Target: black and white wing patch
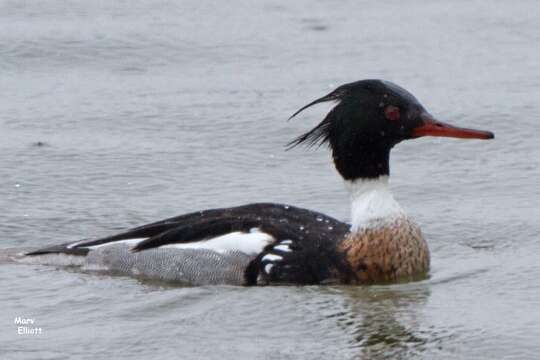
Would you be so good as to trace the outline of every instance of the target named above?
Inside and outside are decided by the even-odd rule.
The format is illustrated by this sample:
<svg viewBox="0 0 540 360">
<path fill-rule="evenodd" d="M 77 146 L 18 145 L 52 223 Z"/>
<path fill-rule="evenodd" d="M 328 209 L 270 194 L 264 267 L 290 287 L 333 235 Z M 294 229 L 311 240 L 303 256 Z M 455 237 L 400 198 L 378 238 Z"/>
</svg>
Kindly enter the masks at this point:
<svg viewBox="0 0 540 360">
<path fill-rule="evenodd" d="M 298 254 L 295 253 L 295 249 L 297 252 L 302 250 L 300 246 L 295 245 L 293 240 L 289 239 L 284 239 L 275 243 L 261 254 L 259 262 L 261 280 L 265 281 L 278 280 L 284 276 L 279 276 L 280 272 L 291 270 L 292 266 L 296 262 L 291 260 L 298 258 Z"/>
<path fill-rule="evenodd" d="M 54 253 L 61 253 L 73 255 L 87 255 L 89 251 L 112 245 L 128 245 L 134 253 L 150 249 L 177 249 L 210 250 L 220 253 L 237 252 L 255 256 L 275 240 L 271 234 L 262 230 L 260 221 L 227 217 L 223 217 L 218 220 L 210 220 L 203 218 L 193 222 L 176 224 L 168 229 L 162 230 L 153 236 L 145 237 L 128 237 L 124 236 L 94 240 L 86 240 L 54 246 L 32 252 L 26 255 L 40 255 Z"/>
<path fill-rule="evenodd" d="M 246 284 L 318 284 L 328 281 L 333 277 L 333 272 L 339 265 L 341 260 L 336 253 L 334 248 L 335 242 L 332 238 L 327 241 L 316 241 L 321 240 L 307 237 L 297 237 L 295 238 L 286 238 L 278 240 L 266 248 L 248 267 L 246 274 Z"/>
</svg>

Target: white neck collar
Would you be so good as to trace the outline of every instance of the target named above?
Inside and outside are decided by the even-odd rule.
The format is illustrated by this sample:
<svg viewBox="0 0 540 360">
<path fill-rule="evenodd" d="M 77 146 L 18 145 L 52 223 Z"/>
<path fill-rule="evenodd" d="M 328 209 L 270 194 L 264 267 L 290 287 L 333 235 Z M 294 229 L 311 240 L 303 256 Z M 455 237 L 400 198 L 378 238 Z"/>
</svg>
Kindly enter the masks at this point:
<svg viewBox="0 0 540 360">
<path fill-rule="evenodd" d="M 345 181 L 350 192 L 351 198 L 351 214 L 352 230 L 355 231 L 361 228 L 371 226 L 382 221 L 404 215 L 404 211 L 396 201 L 390 191 L 388 184 L 388 176 L 381 176 L 374 179 L 358 179 L 351 181 Z"/>
</svg>

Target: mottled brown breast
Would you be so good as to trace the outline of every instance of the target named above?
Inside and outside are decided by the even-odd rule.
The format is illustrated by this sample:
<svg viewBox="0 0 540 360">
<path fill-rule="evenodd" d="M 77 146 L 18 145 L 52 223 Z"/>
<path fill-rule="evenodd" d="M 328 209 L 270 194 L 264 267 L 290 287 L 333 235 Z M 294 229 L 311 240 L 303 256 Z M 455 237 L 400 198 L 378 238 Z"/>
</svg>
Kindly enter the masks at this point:
<svg viewBox="0 0 540 360">
<path fill-rule="evenodd" d="M 377 223 L 350 233 L 338 246 L 338 250 L 344 258 L 346 264 L 349 268 L 349 278 L 346 282 L 362 284 L 413 279 L 427 274 L 430 262 L 429 250 L 418 226 L 413 222 L 405 217 L 395 219 Z"/>
</svg>

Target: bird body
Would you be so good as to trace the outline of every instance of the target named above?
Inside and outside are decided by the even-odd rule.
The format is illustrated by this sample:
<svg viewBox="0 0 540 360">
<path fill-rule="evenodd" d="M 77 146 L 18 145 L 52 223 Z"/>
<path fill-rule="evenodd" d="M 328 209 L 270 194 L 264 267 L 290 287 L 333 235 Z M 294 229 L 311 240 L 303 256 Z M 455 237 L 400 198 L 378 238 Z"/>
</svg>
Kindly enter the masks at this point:
<svg viewBox="0 0 540 360">
<path fill-rule="evenodd" d="M 388 183 L 390 150 L 401 141 L 424 136 L 439 136 L 484 139 L 494 138 L 490 132 L 454 127 L 434 119 L 410 93 L 395 84 L 381 80 L 363 80 L 341 86 L 329 94 L 300 109 L 293 117 L 309 106 L 326 101 L 338 102 L 319 125 L 292 141 L 288 146 L 328 144 L 336 169 L 343 178 L 351 196 L 351 223 L 346 223 L 317 212 L 283 204 L 261 203 L 199 211 L 138 227 L 116 235 L 95 240 L 83 240 L 44 248 L 28 253 L 26 257 L 40 261 L 61 254 L 85 260 L 77 262 L 84 267 L 195 285 L 215 284 L 256 285 L 279 284 L 365 284 L 409 280 L 425 276 L 429 270 L 430 260 L 428 246 L 418 226 L 405 212 L 391 194 Z"/>
</svg>

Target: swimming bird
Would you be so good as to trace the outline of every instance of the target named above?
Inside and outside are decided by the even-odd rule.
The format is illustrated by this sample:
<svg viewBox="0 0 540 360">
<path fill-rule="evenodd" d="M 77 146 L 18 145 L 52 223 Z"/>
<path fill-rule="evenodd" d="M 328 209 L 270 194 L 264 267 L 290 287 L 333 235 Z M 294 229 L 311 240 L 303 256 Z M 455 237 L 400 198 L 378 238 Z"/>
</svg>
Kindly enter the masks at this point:
<svg viewBox="0 0 540 360">
<path fill-rule="evenodd" d="M 492 132 L 455 127 L 437 120 L 405 89 L 389 81 L 369 79 L 346 84 L 301 108 L 291 118 L 310 106 L 334 100 L 336 105 L 316 127 L 290 142 L 288 146 L 328 144 L 334 164 L 349 190 L 351 197 L 351 223 L 346 223 L 317 212 L 283 204 L 258 203 L 235 207 L 198 211 L 142 226 L 105 238 L 72 242 L 29 252 L 27 256 L 47 256 L 62 254 L 84 259 L 84 264 L 123 273 L 180 282 L 193 285 L 210 284 L 262 285 L 271 284 L 366 284 L 417 279 L 427 275 L 430 264 L 429 249 L 420 229 L 396 201 L 388 188 L 390 150 L 402 141 L 425 136 L 434 136 L 475 139 L 494 139 Z"/>
</svg>

